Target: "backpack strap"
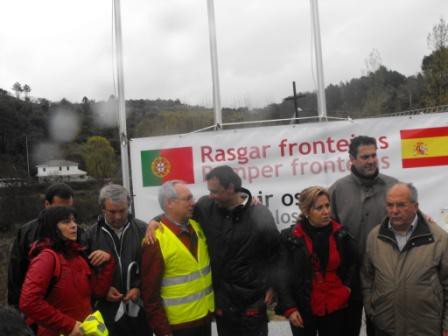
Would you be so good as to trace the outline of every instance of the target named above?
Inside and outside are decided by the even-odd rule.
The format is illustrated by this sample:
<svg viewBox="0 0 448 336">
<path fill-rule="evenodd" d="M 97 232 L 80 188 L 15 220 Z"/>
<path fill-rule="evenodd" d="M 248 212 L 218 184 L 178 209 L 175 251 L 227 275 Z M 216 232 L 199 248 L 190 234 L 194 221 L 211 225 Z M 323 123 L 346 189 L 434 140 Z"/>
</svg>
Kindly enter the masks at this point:
<svg viewBox="0 0 448 336">
<path fill-rule="evenodd" d="M 59 255 L 53 250 L 51 249 L 46 249 L 46 251 L 53 255 L 53 256 L 55 260 L 55 265 L 53 274 L 48 287 L 47 290 L 45 297 L 47 298 L 50 294 L 55 285 L 59 280 L 61 275 L 61 263 Z"/>
</svg>

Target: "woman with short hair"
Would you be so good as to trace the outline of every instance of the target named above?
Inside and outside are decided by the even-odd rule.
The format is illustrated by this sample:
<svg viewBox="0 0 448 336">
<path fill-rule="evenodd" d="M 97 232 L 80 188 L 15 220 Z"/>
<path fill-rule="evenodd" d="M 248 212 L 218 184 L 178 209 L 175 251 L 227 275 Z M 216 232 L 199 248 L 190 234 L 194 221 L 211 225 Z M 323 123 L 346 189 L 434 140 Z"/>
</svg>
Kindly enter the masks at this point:
<svg viewBox="0 0 448 336">
<path fill-rule="evenodd" d="M 303 190 L 299 197 L 299 206 L 301 213 L 297 223 L 293 226 L 281 232 L 281 251 L 278 286 L 279 301 L 276 311 L 288 318 L 294 336 L 315 336 L 318 331 L 319 336 L 342 336 L 342 329 L 346 315 L 345 310 L 349 303 L 352 284 L 357 270 L 355 249 L 353 240 L 342 225 L 331 219 L 329 194 L 326 189 L 318 186 L 313 186 Z"/>
<path fill-rule="evenodd" d="M 31 262 L 22 288 L 19 305 L 22 312 L 26 315 L 28 324 L 37 324 L 37 336 L 54 336 L 65 335 L 76 336 L 81 335 L 80 324 L 92 312 L 91 301 L 92 295 L 99 296 L 105 296 L 111 284 L 115 263 L 111 255 L 106 253 L 86 255 L 86 248 L 79 243 L 78 227 L 75 221 L 75 212 L 73 208 L 65 206 L 52 206 L 42 211 L 39 216 L 39 240 L 34 243 L 30 251 Z M 90 266 L 94 264 L 103 266 L 97 274 Z"/>
</svg>

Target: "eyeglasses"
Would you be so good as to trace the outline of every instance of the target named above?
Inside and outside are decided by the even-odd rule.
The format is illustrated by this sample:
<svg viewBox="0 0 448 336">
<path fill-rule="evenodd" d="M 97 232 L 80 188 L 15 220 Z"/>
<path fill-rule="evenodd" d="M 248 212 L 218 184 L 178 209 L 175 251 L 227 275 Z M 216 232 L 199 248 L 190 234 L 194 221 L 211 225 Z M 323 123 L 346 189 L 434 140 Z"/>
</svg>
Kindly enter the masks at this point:
<svg viewBox="0 0 448 336">
<path fill-rule="evenodd" d="M 188 202 L 193 201 L 194 199 L 193 195 L 187 195 L 189 196 L 180 197 L 176 197 L 175 199 Z"/>
</svg>

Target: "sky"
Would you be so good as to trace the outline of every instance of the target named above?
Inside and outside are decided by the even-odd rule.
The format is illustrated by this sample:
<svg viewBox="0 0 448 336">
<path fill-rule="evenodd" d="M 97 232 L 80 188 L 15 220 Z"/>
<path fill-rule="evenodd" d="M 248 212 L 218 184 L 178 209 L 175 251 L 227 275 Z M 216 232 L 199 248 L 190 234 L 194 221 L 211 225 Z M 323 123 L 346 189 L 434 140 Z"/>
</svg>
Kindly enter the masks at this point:
<svg viewBox="0 0 448 336">
<path fill-rule="evenodd" d="M 113 32 L 112 0 L 0 0 L 0 88 L 10 91 L 14 83 L 28 84 L 32 89 L 31 96 L 56 101 L 65 98 L 73 102 L 80 102 L 84 96 L 97 101 L 104 100 L 116 92 L 114 81 Z M 312 41 L 310 0 L 214 0 L 221 99 L 223 107 L 260 107 L 275 103 L 292 94 L 292 81 L 296 82 L 297 91 L 307 92 L 316 90 L 314 51 Z M 212 106 L 212 84 L 206 0 L 121 0 L 123 43 L 125 99 L 179 99 L 186 104 Z M 365 74 L 367 69 L 365 62 L 372 50 L 377 50 L 384 66 L 408 76 L 419 73 L 423 56 L 430 54 L 426 39 L 432 28 L 441 18 L 448 19 L 448 0 L 337 0 L 319 0 L 319 10 L 325 85 L 341 83 Z"/>
</svg>

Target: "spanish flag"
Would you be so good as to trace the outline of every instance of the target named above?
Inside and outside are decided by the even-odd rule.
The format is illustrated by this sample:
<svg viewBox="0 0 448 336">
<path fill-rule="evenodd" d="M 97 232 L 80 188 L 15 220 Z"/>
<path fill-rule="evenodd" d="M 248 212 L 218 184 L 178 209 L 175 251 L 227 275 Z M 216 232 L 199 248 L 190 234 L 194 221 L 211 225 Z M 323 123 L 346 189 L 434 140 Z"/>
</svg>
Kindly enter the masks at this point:
<svg viewBox="0 0 448 336">
<path fill-rule="evenodd" d="M 141 159 L 143 183 L 144 187 L 160 185 L 167 181 L 176 179 L 181 180 L 187 183 L 194 183 L 193 160 L 192 147 L 180 147 L 174 148 L 141 151 Z"/>
<path fill-rule="evenodd" d="M 436 127 L 432 128 L 402 130 L 400 131 L 402 156 L 402 168 L 408 168 L 423 167 L 448 165 L 448 127 Z"/>
</svg>

